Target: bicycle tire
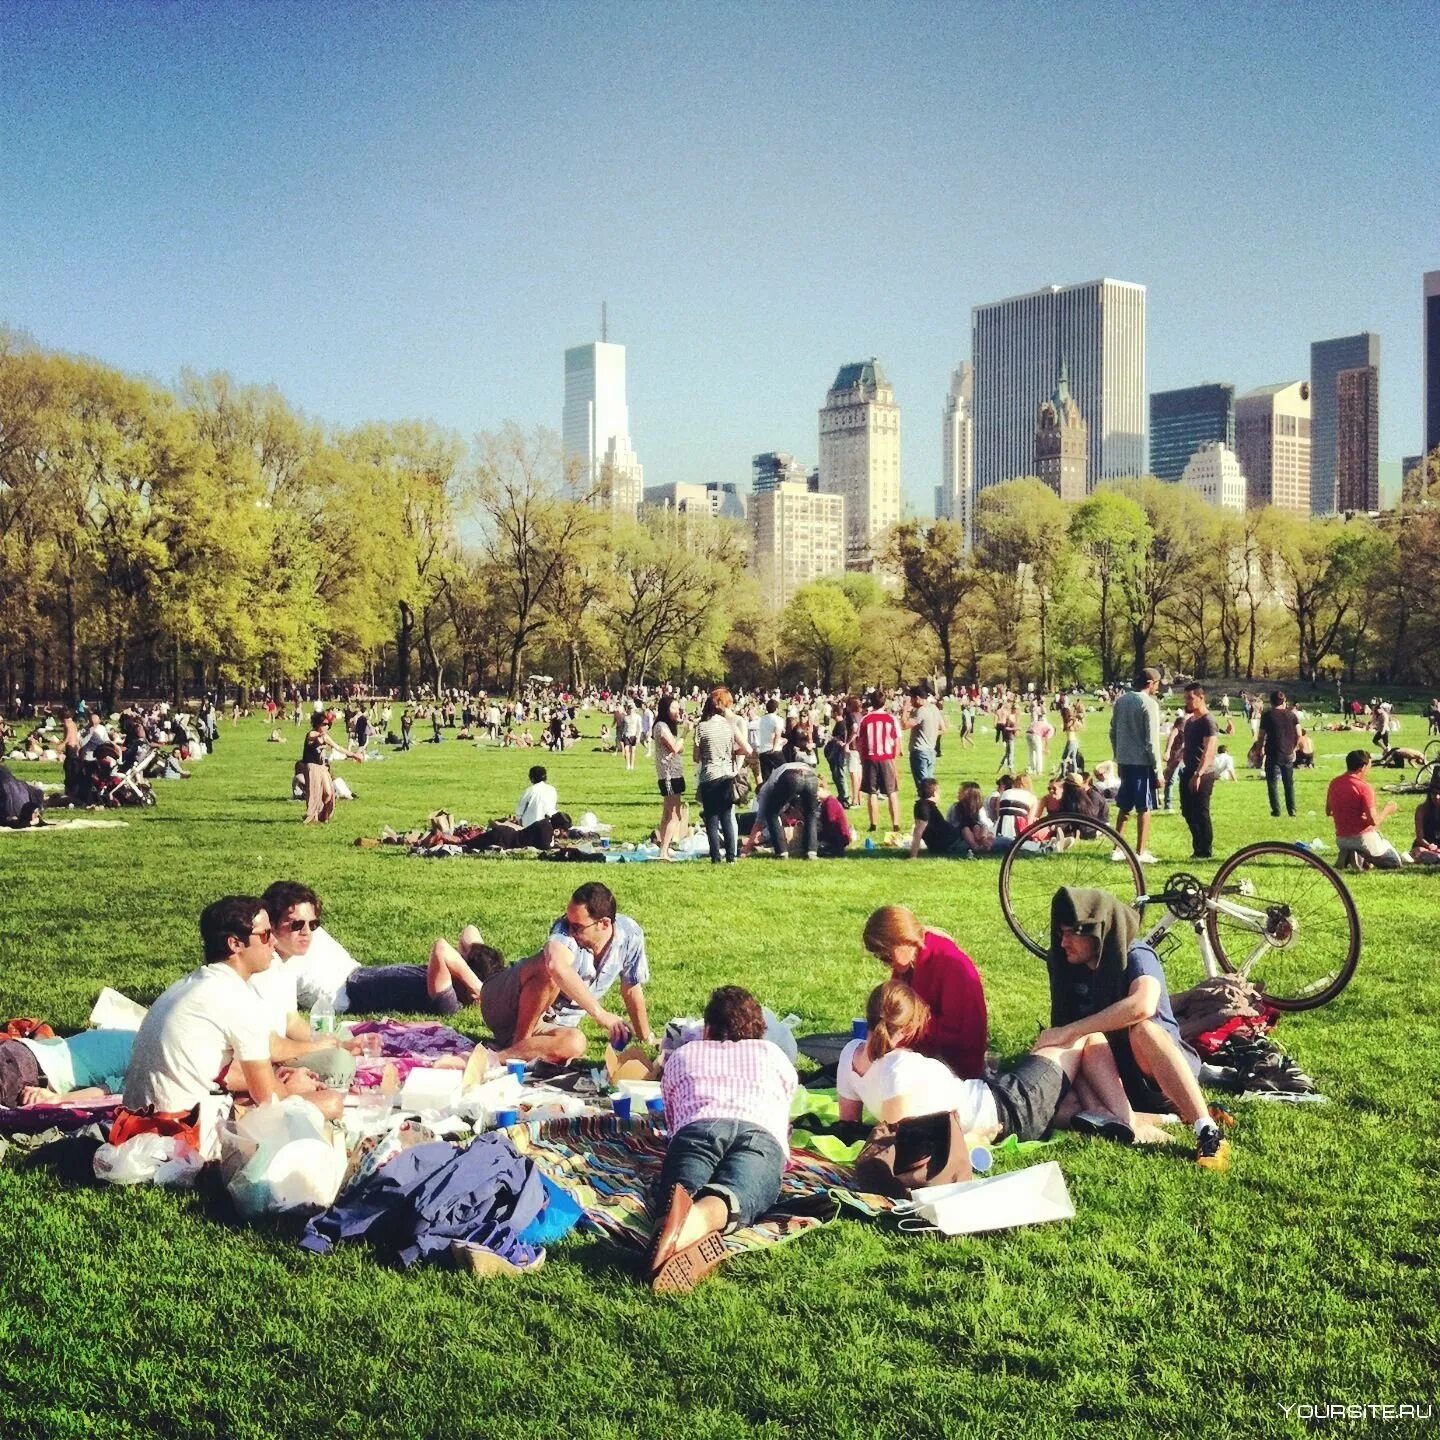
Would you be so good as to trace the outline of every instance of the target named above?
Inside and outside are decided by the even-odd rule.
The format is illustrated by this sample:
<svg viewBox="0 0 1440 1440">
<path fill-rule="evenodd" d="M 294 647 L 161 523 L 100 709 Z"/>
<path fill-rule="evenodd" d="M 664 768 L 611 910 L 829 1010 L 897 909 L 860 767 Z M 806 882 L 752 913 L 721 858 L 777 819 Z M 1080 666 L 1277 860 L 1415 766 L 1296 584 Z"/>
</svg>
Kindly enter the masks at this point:
<svg viewBox="0 0 1440 1440">
<path fill-rule="evenodd" d="M 1049 951 L 1048 910 L 1042 934 L 1038 907 L 1031 907 L 1029 915 L 1021 914 L 1012 892 L 1011 878 L 1016 864 L 1028 866 L 1044 863 L 1026 846 L 1045 845 L 1047 833 L 1063 826 L 1065 830 L 1084 833 L 1072 837 L 1072 845 L 1062 854 L 1073 854 L 1073 840 L 1096 842 L 1124 852 L 1124 868 L 1114 861 L 1106 872 L 1107 883 L 1112 872 L 1117 881 L 1129 880 L 1131 891 L 1119 895 L 1123 902 L 1133 905 L 1145 892 L 1143 872 L 1135 853 L 1123 836 L 1107 824 L 1086 816 L 1061 812 L 1034 822 L 1024 833 L 1020 841 L 1010 847 L 1002 857 L 998 880 L 1001 909 L 1008 927 L 1025 948 L 1041 959 L 1047 958 Z M 1065 882 L 1064 878 L 1057 878 L 1056 888 Z M 1114 885 L 1108 882 L 1103 888 L 1114 889 Z"/>
<path fill-rule="evenodd" d="M 1348 937 L 1337 967 L 1294 994 L 1282 994 L 1264 983 L 1263 978 L 1254 982 L 1275 1009 L 1287 1012 L 1301 1012 L 1319 1008 L 1337 997 L 1352 978 L 1358 965 L 1362 930 L 1352 896 L 1339 874 L 1326 861 L 1308 850 L 1283 841 L 1261 841 L 1241 848 L 1222 863 L 1207 892 L 1207 900 L 1220 900 L 1231 877 L 1243 867 L 1267 856 L 1284 864 L 1295 873 L 1305 869 L 1328 885 L 1328 892 L 1336 896 L 1346 920 Z M 1227 953 L 1220 925 L 1220 912 L 1207 905 L 1206 924 L 1208 937 L 1220 964 L 1227 974 L 1241 974 L 1243 966 Z"/>
<path fill-rule="evenodd" d="M 1427 762 L 1433 762 L 1440 759 L 1440 737 L 1436 737 L 1428 740 L 1424 748 L 1424 752 Z"/>
</svg>

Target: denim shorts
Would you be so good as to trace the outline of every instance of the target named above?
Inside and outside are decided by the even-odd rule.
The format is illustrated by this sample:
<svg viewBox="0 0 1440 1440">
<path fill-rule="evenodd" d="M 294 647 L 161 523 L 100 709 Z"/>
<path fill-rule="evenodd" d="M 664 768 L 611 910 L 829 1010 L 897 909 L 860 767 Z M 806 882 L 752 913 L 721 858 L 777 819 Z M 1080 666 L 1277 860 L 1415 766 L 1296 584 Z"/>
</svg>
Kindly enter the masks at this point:
<svg viewBox="0 0 1440 1440">
<path fill-rule="evenodd" d="M 1157 808 L 1157 785 L 1155 772 L 1147 765 L 1122 765 L 1118 766 L 1120 784 L 1116 804 L 1117 810 L 1122 813 L 1151 811 Z"/>
<path fill-rule="evenodd" d="M 729 1214 L 727 1229 L 743 1228 L 753 1223 L 777 1201 L 786 1157 L 774 1136 L 762 1127 L 739 1119 L 696 1120 L 674 1133 L 669 1140 L 659 1182 L 657 1205 L 663 1208 L 672 1186 L 679 1184 L 695 1199 L 708 1193 L 725 1200 Z"/>
</svg>

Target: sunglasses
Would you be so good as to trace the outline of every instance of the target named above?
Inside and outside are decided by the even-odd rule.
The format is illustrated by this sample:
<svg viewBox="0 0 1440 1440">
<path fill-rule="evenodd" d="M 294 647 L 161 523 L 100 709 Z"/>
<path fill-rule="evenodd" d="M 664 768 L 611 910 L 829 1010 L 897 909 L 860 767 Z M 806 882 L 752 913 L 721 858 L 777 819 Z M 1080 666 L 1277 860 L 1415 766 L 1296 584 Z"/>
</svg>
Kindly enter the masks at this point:
<svg viewBox="0 0 1440 1440">
<path fill-rule="evenodd" d="M 273 939 L 273 928 L 267 927 L 261 930 L 253 930 L 249 932 L 243 937 L 248 941 L 257 940 L 264 944 L 269 944 Z"/>
<path fill-rule="evenodd" d="M 306 931 L 315 931 L 318 927 L 318 919 L 296 919 L 283 922 L 280 928 L 292 933 Z"/>
</svg>

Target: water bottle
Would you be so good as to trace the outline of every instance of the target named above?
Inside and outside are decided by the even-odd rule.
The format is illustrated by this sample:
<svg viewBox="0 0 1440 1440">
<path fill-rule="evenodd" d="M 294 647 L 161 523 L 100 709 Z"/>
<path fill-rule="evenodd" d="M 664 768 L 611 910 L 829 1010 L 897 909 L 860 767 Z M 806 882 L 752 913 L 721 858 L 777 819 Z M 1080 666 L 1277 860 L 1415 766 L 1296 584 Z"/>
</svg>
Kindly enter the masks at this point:
<svg viewBox="0 0 1440 1440">
<path fill-rule="evenodd" d="M 336 1017 L 332 998 L 325 994 L 313 1006 L 310 1013 L 310 1023 L 313 1035 L 333 1035 L 336 1030 Z"/>
</svg>

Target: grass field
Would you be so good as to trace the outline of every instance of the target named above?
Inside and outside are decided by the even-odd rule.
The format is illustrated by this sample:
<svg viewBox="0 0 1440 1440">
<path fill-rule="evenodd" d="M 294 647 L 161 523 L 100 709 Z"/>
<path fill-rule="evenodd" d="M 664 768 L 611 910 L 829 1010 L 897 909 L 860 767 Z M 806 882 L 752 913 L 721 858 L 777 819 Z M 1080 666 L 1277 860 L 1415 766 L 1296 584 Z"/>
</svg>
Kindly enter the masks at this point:
<svg viewBox="0 0 1440 1440">
<path fill-rule="evenodd" d="M 1078 1209 L 1073 1222 L 949 1242 L 894 1236 L 852 1221 L 732 1264 L 688 1298 L 654 1298 L 613 1249 L 573 1238 L 523 1283 L 486 1285 L 438 1268 L 400 1275 L 355 1249 L 311 1258 L 285 1232 L 233 1228 L 195 1196 L 79 1185 L 13 1154 L 0 1168 L 5 1243 L 0 1278 L 0 1436 L 381 1436 L 1302 1435 L 1316 1428 L 1285 1405 L 1433 1403 L 1440 1328 L 1436 1251 L 1440 974 L 1436 962 L 1438 876 L 1413 871 L 1353 878 L 1366 941 L 1357 978 L 1328 1009 L 1283 1020 L 1277 1036 L 1334 1101 L 1329 1107 L 1243 1107 L 1229 1175 L 1200 1173 L 1186 1149 L 1134 1151 L 1066 1137 L 1055 1147 Z M 199 960 L 196 915 L 211 897 L 299 877 L 322 893 L 331 929 L 361 959 L 420 960 L 434 936 L 473 920 L 510 956 L 533 948 L 574 885 L 598 872 L 533 863 L 427 862 L 352 846 L 355 837 L 416 824 L 440 804 L 469 819 L 507 812 L 535 759 L 546 760 L 567 811 L 594 810 L 636 839 L 659 819 L 652 773 L 582 747 L 561 758 L 444 743 L 343 772 L 359 793 L 326 828 L 303 828 L 287 782 L 300 742 L 268 746 L 260 720 L 225 727 L 217 752 L 121 830 L 0 837 L 0 1014 L 43 1015 L 59 1029 L 80 1028 L 102 983 L 147 1001 Z M 1045 971 L 1008 936 L 998 908 L 994 864 L 856 857 L 815 865 L 613 865 L 601 872 L 649 936 L 651 1018 L 697 1013 L 715 983 L 740 982 L 811 1031 L 845 1028 L 882 972 L 858 944 L 862 920 L 878 903 L 902 901 L 961 940 L 985 976 L 995 1050 L 1022 1052 L 1048 1016 Z M 1317 772 L 1299 776 L 1300 818 L 1273 823 L 1257 778 L 1216 789 L 1217 856 L 1260 836 L 1329 836 L 1322 795 L 1349 737 L 1319 735 Z M 999 750 L 985 736 L 974 753 L 947 746 L 940 771 L 944 792 L 972 774 L 988 782 Z M 1167 861 L 1189 855 L 1179 816 L 1159 818 L 1152 847 Z M 1172 989 L 1199 978 L 1189 940 L 1171 966 Z M 1403 844 L 1410 807 L 1386 828 Z M 1364 1434 L 1370 1420 L 1331 1423 Z"/>
</svg>

